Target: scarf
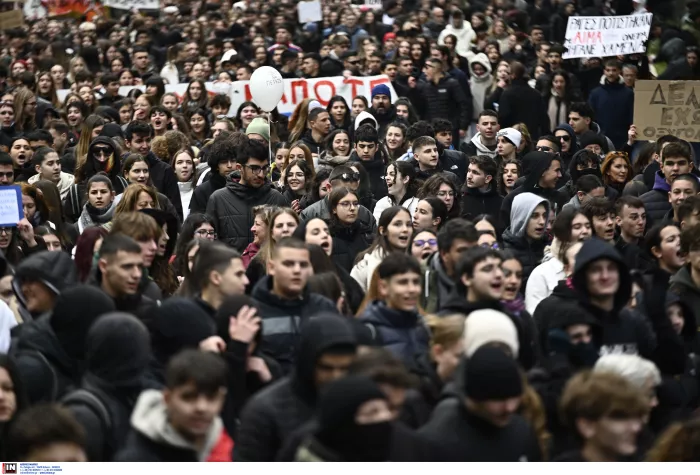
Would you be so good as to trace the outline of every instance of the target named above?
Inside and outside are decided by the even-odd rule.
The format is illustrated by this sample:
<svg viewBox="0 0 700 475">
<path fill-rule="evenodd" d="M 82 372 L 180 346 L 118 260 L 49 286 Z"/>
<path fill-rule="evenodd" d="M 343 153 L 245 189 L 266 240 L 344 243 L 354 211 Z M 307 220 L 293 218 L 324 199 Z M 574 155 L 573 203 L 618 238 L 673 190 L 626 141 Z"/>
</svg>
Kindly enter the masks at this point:
<svg viewBox="0 0 700 475">
<path fill-rule="evenodd" d="M 501 303 L 505 309 L 513 315 L 520 316 L 521 311 L 525 310 L 525 304 L 523 296 L 520 294 L 518 294 L 515 299 L 510 301 L 502 300 Z"/>
<path fill-rule="evenodd" d="M 106 224 L 112 220 L 113 214 L 116 207 L 115 201 L 113 201 L 108 208 L 97 208 L 93 206 L 88 202 L 85 205 L 78 220 L 78 230 L 80 235 L 87 228 L 93 226 Z"/>
<path fill-rule="evenodd" d="M 551 92 L 552 96 L 550 98 L 548 102 L 548 111 L 547 111 L 551 124 L 555 124 L 551 127 L 556 127 L 556 124 L 567 123 L 568 123 L 568 109 L 567 105 L 559 95 L 552 88 Z"/>
</svg>

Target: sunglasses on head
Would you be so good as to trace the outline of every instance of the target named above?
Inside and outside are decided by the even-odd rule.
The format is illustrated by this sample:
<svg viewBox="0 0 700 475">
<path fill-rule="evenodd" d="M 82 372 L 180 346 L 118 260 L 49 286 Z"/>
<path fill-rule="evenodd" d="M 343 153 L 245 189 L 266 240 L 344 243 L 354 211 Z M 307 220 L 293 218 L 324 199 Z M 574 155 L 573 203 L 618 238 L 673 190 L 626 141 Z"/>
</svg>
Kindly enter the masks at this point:
<svg viewBox="0 0 700 475">
<path fill-rule="evenodd" d="M 339 179 L 346 182 L 356 182 L 360 181 L 360 174 L 356 172 L 352 173 L 344 173 L 340 175 L 333 179 Z"/>
</svg>

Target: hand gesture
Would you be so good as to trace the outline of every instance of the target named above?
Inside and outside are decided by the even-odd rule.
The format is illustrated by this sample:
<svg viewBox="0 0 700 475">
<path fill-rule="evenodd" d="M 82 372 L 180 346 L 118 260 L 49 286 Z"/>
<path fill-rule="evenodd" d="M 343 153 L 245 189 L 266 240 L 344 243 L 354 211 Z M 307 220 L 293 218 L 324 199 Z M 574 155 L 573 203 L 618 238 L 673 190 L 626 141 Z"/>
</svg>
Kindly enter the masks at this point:
<svg viewBox="0 0 700 475">
<path fill-rule="evenodd" d="M 629 128 L 628 133 L 628 144 L 631 145 L 636 141 L 637 135 L 636 127 L 633 123 Z"/>
<path fill-rule="evenodd" d="M 34 247 L 37 245 L 34 234 L 33 227 L 25 217 L 17 225 L 20 237 L 29 247 Z"/>
<path fill-rule="evenodd" d="M 273 378 L 268 368 L 263 359 L 259 357 L 252 356 L 247 359 L 247 370 L 254 372 L 258 374 L 262 382 L 268 382 Z"/>
<path fill-rule="evenodd" d="M 298 198 L 297 200 L 292 201 L 291 206 L 291 207 L 298 215 L 301 211 L 301 209 Z"/>
<path fill-rule="evenodd" d="M 223 339 L 218 336 L 212 336 L 200 342 L 199 345 L 200 350 L 215 353 L 222 353 L 226 348 L 226 344 Z"/>
<path fill-rule="evenodd" d="M 413 76 L 409 76 L 407 81 L 409 88 L 413 89 L 416 88 L 417 82 L 415 77 Z"/>
<path fill-rule="evenodd" d="M 261 325 L 261 320 L 257 315 L 257 309 L 247 306 L 243 306 L 239 311 L 236 317 L 231 316 L 229 326 L 229 334 L 232 339 L 238 341 L 248 344 L 252 342 Z"/>
</svg>

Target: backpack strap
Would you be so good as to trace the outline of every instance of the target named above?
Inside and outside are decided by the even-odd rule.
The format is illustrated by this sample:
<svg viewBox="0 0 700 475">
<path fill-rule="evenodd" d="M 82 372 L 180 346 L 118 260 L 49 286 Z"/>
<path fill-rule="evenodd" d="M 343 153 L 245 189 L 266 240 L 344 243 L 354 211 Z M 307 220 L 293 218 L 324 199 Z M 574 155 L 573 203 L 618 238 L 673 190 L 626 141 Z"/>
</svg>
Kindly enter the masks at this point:
<svg viewBox="0 0 700 475">
<path fill-rule="evenodd" d="M 118 175 L 117 178 L 119 182 L 122 186 L 123 190 L 127 190 L 126 189 L 129 185 L 125 178 L 120 175 Z"/>
<path fill-rule="evenodd" d="M 69 408 L 73 406 L 85 406 L 99 419 L 103 429 L 103 440 L 105 445 L 103 454 L 106 455 L 110 453 L 113 426 L 111 416 L 107 408 L 100 398 L 91 391 L 81 388 L 71 392 L 63 398 L 61 402 L 64 406 Z"/>
</svg>

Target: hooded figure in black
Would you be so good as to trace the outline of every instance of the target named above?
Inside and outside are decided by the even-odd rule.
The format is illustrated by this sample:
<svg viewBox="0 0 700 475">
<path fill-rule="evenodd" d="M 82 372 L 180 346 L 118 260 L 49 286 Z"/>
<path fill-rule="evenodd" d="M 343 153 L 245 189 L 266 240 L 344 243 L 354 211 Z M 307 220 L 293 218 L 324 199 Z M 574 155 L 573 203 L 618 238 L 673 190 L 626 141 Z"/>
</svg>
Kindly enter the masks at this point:
<svg viewBox="0 0 700 475">
<path fill-rule="evenodd" d="M 675 294 L 668 291 L 665 302 L 666 312 L 671 315 L 671 321 L 675 331 L 681 335 L 686 353 L 686 364 L 683 372 L 678 374 L 662 373 L 662 382 L 656 389 L 659 405 L 652 410 L 650 422 L 650 426 L 655 433 L 661 433 L 670 423 L 687 420 L 692 417 L 692 413 L 700 404 L 700 337 L 697 330 L 698 326 L 692 307 Z"/>
<path fill-rule="evenodd" d="M 504 401 L 521 397 L 523 393 L 523 385 L 519 368 L 516 362 L 501 349 L 486 345 L 479 348 L 459 370 L 463 372 L 458 389 L 459 397 L 449 398 L 438 405 L 429 421 L 418 433 L 443 448 L 445 461 L 496 461 L 500 462 L 513 461 L 541 461 L 541 453 L 534 430 L 522 416 L 514 412 L 507 417 L 504 413 L 496 422 L 492 416 L 487 416 L 481 404 L 490 401 Z"/>
<path fill-rule="evenodd" d="M 38 312 L 31 308 L 27 308 L 28 302 L 22 291 L 22 283 L 34 281 L 42 283 L 48 290 L 54 294 L 55 298 L 59 296 L 63 290 L 77 283 L 77 270 L 74 263 L 69 254 L 61 252 L 42 251 L 23 259 L 17 267 L 12 282 L 12 287 L 18 301 L 20 314 L 25 322 L 39 317 L 43 312 Z"/>
<path fill-rule="evenodd" d="M 645 300 L 646 308 L 646 318 L 637 312 L 625 308 L 629 301 L 632 290 L 632 281 L 629 271 L 620 254 L 613 246 L 597 238 L 592 238 L 585 241 L 576 257 L 574 272 L 572 276 L 572 285 L 578 296 L 579 305 L 597 319 L 602 329 L 601 354 L 614 353 L 632 353 L 654 361 L 662 372 L 667 371 L 673 373 L 682 372 L 685 365 L 685 352 L 680 338 L 674 331 L 666 314 L 664 304 L 665 294 L 657 291 L 648 292 Z M 616 265 L 618 277 L 618 286 L 613 298 L 612 308 L 606 309 L 596 303 L 589 293 L 587 274 L 589 267 L 601 260 L 608 260 Z M 656 273 L 653 280 L 653 289 L 668 288 L 668 274 Z M 601 285 L 602 278 L 596 278 L 598 282 L 590 285 Z"/>
<path fill-rule="evenodd" d="M 503 199 L 500 212 L 500 223 L 504 228 L 510 226 L 511 209 L 514 197 L 520 194 L 526 192 L 534 193 L 550 202 L 550 208 L 557 214 L 567 202 L 566 196 L 555 188 L 555 184 L 550 188 L 542 188 L 540 185 L 543 175 L 550 167 L 552 161 L 557 160 L 561 166 L 561 160 L 555 155 L 543 152 L 534 151 L 527 154 L 522 160 L 522 164 L 523 174 L 525 178 L 523 184 L 517 187 Z"/>
<path fill-rule="evenodd" d="M 86 370 L 80 390 L 68 394 L 63 400 L 63 405 L 67 406 L 89 435 L 86 450 L 89 461 L 111 461 L 117 450 L 124 445 L 130 426 L 130 416 L 139 395 L 144 388 L 144 376 L 147 369 L 150 355 L 150 344 L 148 331 L 141 322 L 131 315 L 123 313 L 112 313 L 103 316 L 93 325 L 88 334 L 86 342 Z M 86 392 L 97 399 L 86 397 Z"/>
<path fill-rule="evenodd" d="M 292 374 L 274 383 L 253 396 L 242 413 L 232 460 L 241 461 L 273 461 L 288 436 L 313 417 L 318 400 L 319 388 L 316 381 L 318 374 L 317 364 L 320 357 L 327 353 L 350 356 L 356 352 L 356 339 L 352 326 L 344 318 L 333 315 L 323 315 L 310 320 L 303 329 L 294 369 Z"/>
<path fill-rule="evenodd" d="M 294 456 L 295 461 L 304 462 L 322 461 L 329 462 L 379 462 L 389 460 L 392 443 L 392 424 L 388 407 L 385 412 L 386 419 L 368 424 L 358 423 L 357 418 L 359 409 L 367 402 L 379 400 L 386 402 L 386 396 L 372 380 L 364 376 L 349 376 L 342 379 L 329 383 L 320 397 L 318 411 L 309 433 L 296 449 Z"/>
<path fill-rule="evenodd" d="M 75 184 L 69 190 L 64 202 L 64 214 L 67 222 L 73 223 L 77 221 L 87 200 L 87 183 L 90 178 L 99 172 L 105 173 L 110 179 L 115 195 L 122 194 L 129 183 L 121 176 L 121 160 L 116 152 L 117 148 L 110 137 L 98 136 L 90 144 L 85 162 L 75 170 Z M 110 155 L 105 156 L 104 150 Z"/>
<path fill-rule="evenodd" d="M 226 344 L 225 349 L 221 354 L 227 362 L 229 373 L 227 380 L 228 390 L 222 416 L 225 428 L 230 436 L 234 438 L 242 408 L 251 396 L 272 382 L 283 376 L 282 368 L 276 361 L 260 351 L 262 332 L 260 327 L 253 337 L 252 341 L 243 341 L 239 338 L 234 339 L 231 335 L 232 319 L 237 320 L 238 313 L 245 306 L 255 308 L 255 303 L 248 295 L 234 295 L 223 301 L 216 314 L 216 334 Z M 250 364 L 251 358 L 256 358 L 255 365 Z"/>
<path fill-rule="evenodd" d="M 193 192 L 190 204 L 190 213 L 205 213 L 209 197 L 216 191 L 225 187 L 226 183 L 226 177 L 220 174 L 218 167 L 219 163 L 235 158 L 235 149 L 230 140 L 214 140 L 207 155 L 207 163 L 209 167 L 209 172 L 206 176 L 207 180 L 198 185 Z"/>
<path fill-rule="evenodd" d="M 26 388 L 28 400 L 32 403 L 57 401 L 70 390 L 80 385 L 85 357 L 85 342 L 90 327 L 101 315 L 114 311 L 115 307 L 112 299 L 98 289 L 90 286 L 78 285 L 63 292 L 58 298 L 52 314 L 30 323 L 18 327 L 19 333 L 18 337 L 11 347 L 10 353 L 14 358 Z"/>
<path fill-rule="evenodd" d="M 166 300 L 156 310 L 150 324 L 151 340 L 153 349 L 149 364 L 148 385 L 155 389 L 162 389 L 165 385 L 165 373 L 168 362 L 175 355 L 185 349 L 195 349 L 199 347 L 200 342 L 214 335 L 216 329 L 214 320 L 198 305 L 193 300 L 177 297 L 173 297 Z"/>
</svg>

